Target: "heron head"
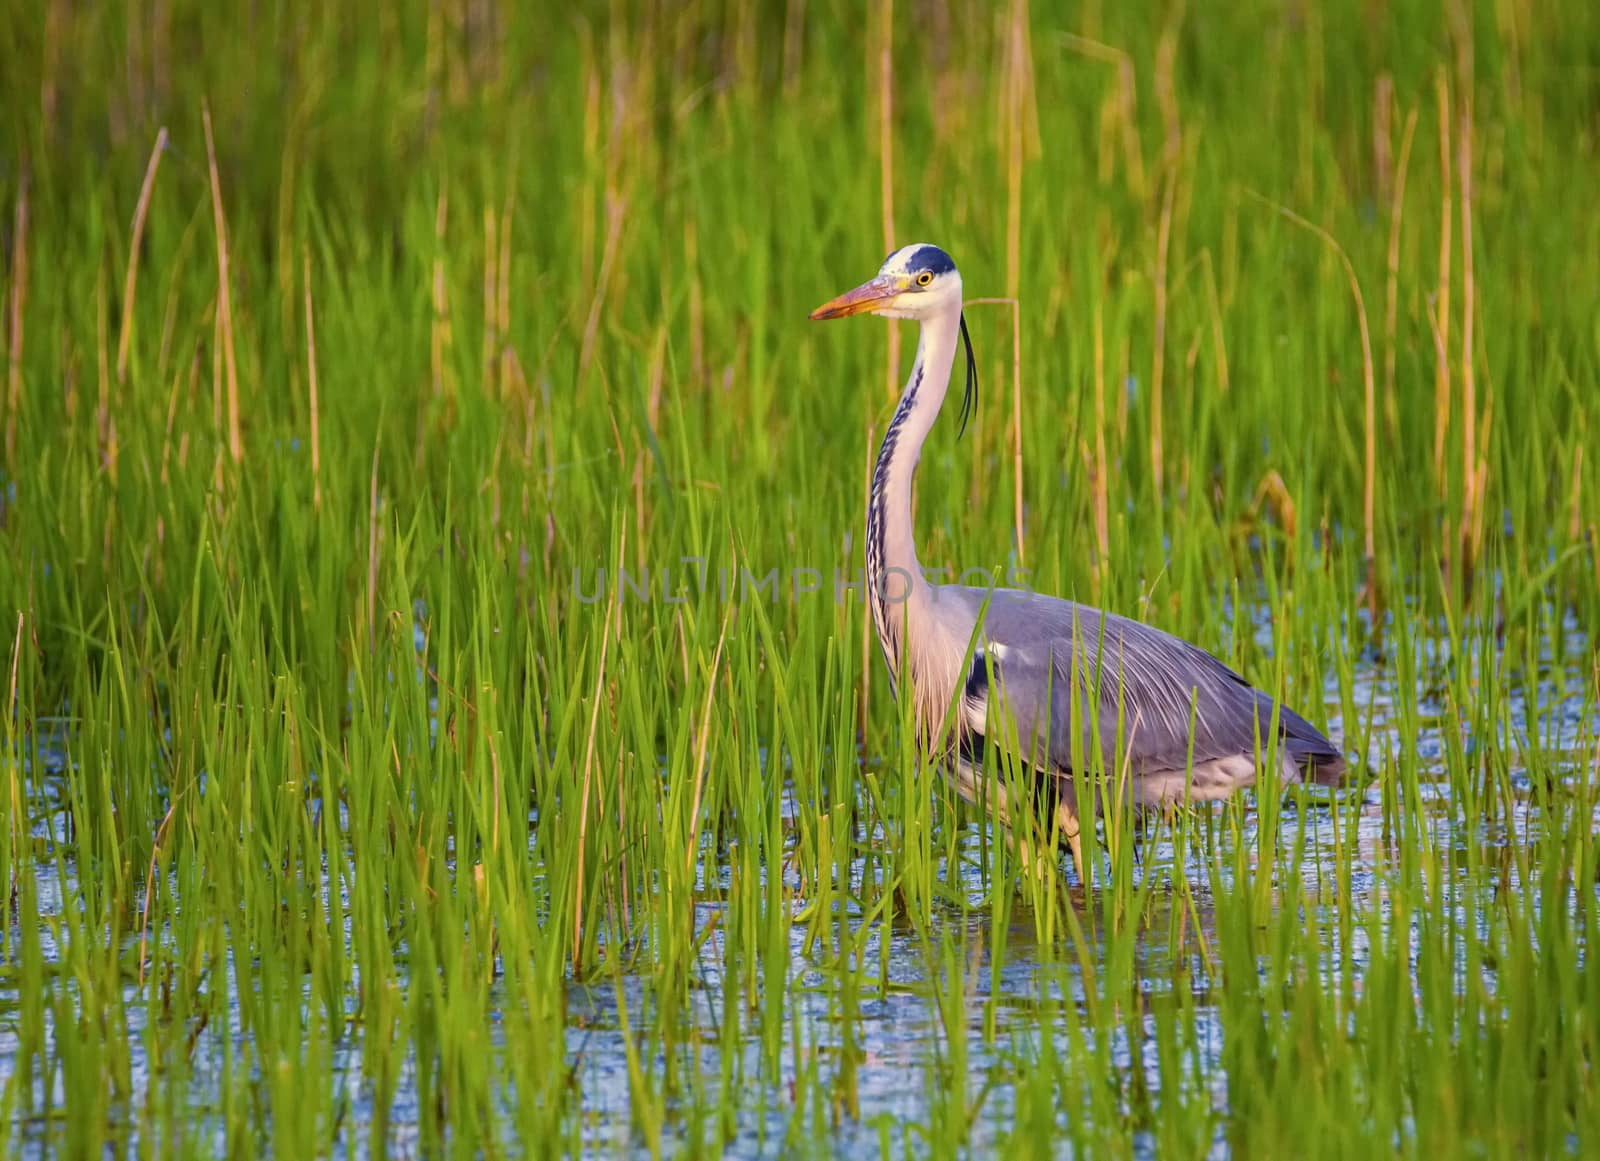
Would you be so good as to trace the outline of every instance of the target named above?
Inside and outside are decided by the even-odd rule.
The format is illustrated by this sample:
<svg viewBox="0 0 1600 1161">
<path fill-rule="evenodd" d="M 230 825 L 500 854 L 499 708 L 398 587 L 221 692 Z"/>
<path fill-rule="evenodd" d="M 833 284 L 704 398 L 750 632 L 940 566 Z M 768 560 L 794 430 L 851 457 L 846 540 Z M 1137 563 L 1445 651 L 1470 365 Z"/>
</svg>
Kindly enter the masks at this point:
<svg viewBox="0 0 1600 1161">
<path fill-rule="evenodd" d="M 813 320 L 827 320 L 868 312 L 890 317 L 923 320 L 940 316 L 955 317 L 966 353 L 967 381 L 961 412 L 962 433 L 976 405 L 977 373 L 975 357 L 962 310 L 962 281 L 953 261 L 943 249 L 931 244 L 915 243 L 889 254 L 876 277 L 820 306 L 808 316 Z"/>
<path fill-rule="evenodd" d="M 894 318 L 921 319 L 953 309 L 959 311 L 962 300 L 961 276 L 949 255 L 936 245 L 916 242 L 895 251 L 886 259 L 876 277 L 818 307 L 809 317 L 814 320 L 834 319 L 862 313 L 873 313 Z"/>
</svg>

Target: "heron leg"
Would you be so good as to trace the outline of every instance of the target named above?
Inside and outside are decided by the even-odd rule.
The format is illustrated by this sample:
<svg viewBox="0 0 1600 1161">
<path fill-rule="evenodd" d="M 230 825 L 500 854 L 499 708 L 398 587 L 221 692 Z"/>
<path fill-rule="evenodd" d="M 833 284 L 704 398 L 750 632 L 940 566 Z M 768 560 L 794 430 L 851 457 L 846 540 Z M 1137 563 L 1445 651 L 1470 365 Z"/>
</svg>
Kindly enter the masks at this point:
<svg viewBox="0 0 1600 1161">
<path fill-rule="evenodd" d="M 1057 871 L 1057 867 L 1047 853 L 1047 849 L 1020 837 L 1015 837 L 1014 845 L 1019 865 L 1026 869 L 1027 873 L 1037 877 L 1041 877 Z"/>
<path fill-rule="evenodd" d="M 1057 804 L 1056 819 L 1061 834 L 1068 843 L 1080 884 L 1087 888 L 1091 883 L 1087 873 L 1082 850 L 1081 825 L 1076 803 L 1070 795 L 1063 795 Z"/>
</svg>

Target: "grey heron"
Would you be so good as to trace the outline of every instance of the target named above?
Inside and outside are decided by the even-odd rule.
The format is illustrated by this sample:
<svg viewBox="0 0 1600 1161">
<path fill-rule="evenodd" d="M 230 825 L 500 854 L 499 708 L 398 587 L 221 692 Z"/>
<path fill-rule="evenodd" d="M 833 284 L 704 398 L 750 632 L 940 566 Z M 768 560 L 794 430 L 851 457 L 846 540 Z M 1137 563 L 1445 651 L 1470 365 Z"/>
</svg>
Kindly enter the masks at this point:
<svg viewBox="0 0 1600 1161">
<path fill-rule="evenodd" d="M 1128 778 L 1127 796 L 1137 809 L 1158 809 L 1186 801 L 1220 800 L 1255 782 L 1262 754 L 1277 752 L 1281 784 L 1337 785 L 1345 779 L 1346 763 L 1338 748 L 1304 718 L 1269 697 L 1209 652 L 1156 628 L 1064 599 L 1025 590 L 931 584 L 919 563 L 913 537 L 912 484 L 922 448 L 947 395 L 959 339 L 965 343 L 968 368 L 962 427 L 974 401 L 976 369 L 964 320 L 961 276 L 947 252 L 932 244 L 912 244 L 890 254 L 875 277 L 812 311 L 813 321 L 869 313 L 921 323 L 915 364 L 882 441 L 871 483 L 866 536 L 866 599 L 895 690 L 904 671 L 918 736 L 935 749 L 960 795 L 971 803 L 990 802 L 1003 826 L 1020 810 L 1044 806 L 1071 848 L 1080 881 L 1087 883 L 1079 834 L 1080 810 L 1072 766 L 1087 767 L 1093 754 Z M 1010 805 L 1003 786 L 985 786 L 981 753 L 997 708 L 1007 728 L 993 743 L 1020 758 L 1034 784 L 1036 803 Z M 1103 782 L 1091 805 L 1096 813 L 1104 807 Z"/>
</svg>

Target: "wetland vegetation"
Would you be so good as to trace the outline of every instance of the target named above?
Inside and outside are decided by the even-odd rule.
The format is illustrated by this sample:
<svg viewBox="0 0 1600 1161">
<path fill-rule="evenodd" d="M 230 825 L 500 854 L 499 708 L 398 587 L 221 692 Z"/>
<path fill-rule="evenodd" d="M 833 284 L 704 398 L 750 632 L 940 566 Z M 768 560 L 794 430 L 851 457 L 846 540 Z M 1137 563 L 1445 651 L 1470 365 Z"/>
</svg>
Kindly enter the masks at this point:
<svg viewBox="0 0 1600 1161">
<path fill-rule="evenodd" d="M 5 711 L 0 717 L 0 1153 L 24 1156 L 958 1155 L 1515 1157 L 1591 1153 L 1600 1141 L 1600 975 L 1586 961 L 1599 922 L 1600 468 L 1587 442 L 1600 425 L 1600 6 L 1525 0 L 1157 6 L 932 0 L 637 3 L 35 4 L 0 13 L 0 583 Z M 1115 826 L 1100 835 L 1101 884 L 1086 895 L 1066 870 L 1025 868 L 908 744 L 857 590 L 866 477 L 915 342 L 908 326 L 814 327 L 806 312 L 917 238 L 951 250 L 973 303 L 982 402 L 959 444 L 950 415 L 935 429 L 918 479 L 919 550 L 930 567 L 999 572 L 1151 622 L 1205 646 L 1338 738 L 1369 781 L 1336 798 L 1262 796 L 1181 815 L 1133 843 Z"/>
</svg>

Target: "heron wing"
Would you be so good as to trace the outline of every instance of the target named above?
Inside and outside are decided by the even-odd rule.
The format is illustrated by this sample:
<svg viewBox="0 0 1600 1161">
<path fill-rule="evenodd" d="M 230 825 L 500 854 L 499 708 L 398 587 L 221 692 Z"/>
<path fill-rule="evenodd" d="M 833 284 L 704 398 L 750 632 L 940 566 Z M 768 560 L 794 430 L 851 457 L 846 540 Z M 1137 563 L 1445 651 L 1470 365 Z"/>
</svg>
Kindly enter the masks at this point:
<svg viewBox="0 0 1600 1161">
<path fill-rule="evenodd" d="M 1336 782 L 1343 773 L 1344 762 L 1336 747 L 1303 718 L 1254 687 L 1237 672 L 1202 649 L 1153 627 L 1059 598 L 1012 590 L 970 590 L 969 600 L 990 600 L 962 702 L 965 722 L 976 734 L 985 734 L 995 693 L 1003 695 L 1003 710 L 1024 752 L 1062 772 L 1092 761 L 1124 763 L 1134 775 L 1173 771 L 1254 754 L 1269 738 L 1276 709 L 1278 736 L 1294 763 L 1318 782 Z"/>
</svg>

